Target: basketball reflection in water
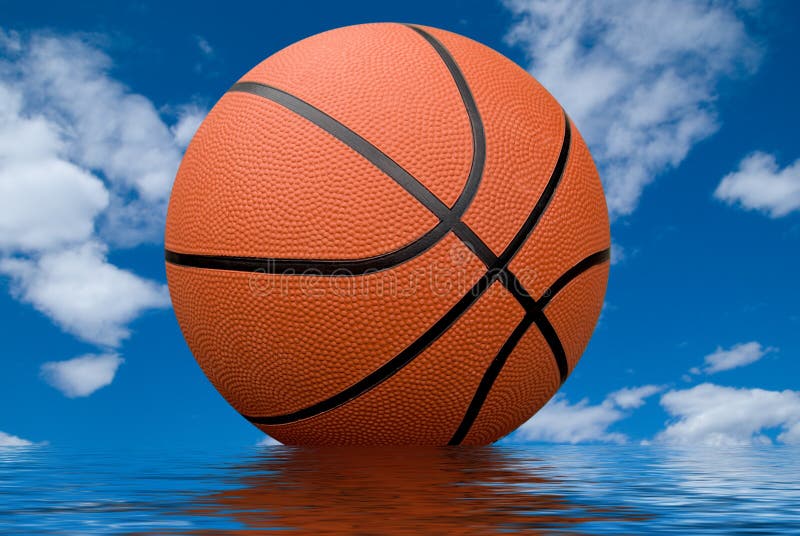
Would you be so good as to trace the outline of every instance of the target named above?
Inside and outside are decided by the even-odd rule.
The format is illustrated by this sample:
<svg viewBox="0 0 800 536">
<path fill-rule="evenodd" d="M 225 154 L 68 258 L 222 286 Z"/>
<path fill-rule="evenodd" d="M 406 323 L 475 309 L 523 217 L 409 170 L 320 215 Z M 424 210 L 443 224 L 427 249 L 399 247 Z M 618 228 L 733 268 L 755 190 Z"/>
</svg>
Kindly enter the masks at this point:
<svg viewBox="0 0 800 536">
<path fill-rule="evenodd" d="M 194 501 L 191 516 L 216 517 L 241 524 L 244 530 L 284 528 L 310 533 L 412 534 L 425 533 L 495 533 L 520 530 L 532 531 L 562 529 L 577 534 L 584 523 L 602 521 L 641 521 L 644 517 L 626 508 L 580 504 L 559 491 L 559 480 L 551 476 L 554 470 L 528 455 L 515 457 L 514 452 L 495 447 L 374 450 L 354 449 L 306 449 L 273 446 L 243 465 L 230 468 L 240 486 L 207 495 Z"/>
</svg>

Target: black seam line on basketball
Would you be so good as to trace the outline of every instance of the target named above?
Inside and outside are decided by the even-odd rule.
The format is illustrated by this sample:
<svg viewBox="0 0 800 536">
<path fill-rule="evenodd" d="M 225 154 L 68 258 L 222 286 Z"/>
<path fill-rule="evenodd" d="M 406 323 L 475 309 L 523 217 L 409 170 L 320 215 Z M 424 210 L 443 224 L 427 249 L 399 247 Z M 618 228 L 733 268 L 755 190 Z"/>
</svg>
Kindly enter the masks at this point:
<svg viewBox="0 0 800 536">
<path fill-rule="evenodd" d="M 559 369 L 560 383 L 563 384 L 567 379 L 569 372 L 568 361 L 565 351 L 556 331 L 542 310 L 538 310 L 533 313 L 534 317 L 534 322 L 540 331 L 554 356 Z"/>
<path fill-rule="evenodd" d="M 461 443 L 471 428 L 503 367 L 509 356 L 531 324 L 535 323 L 550 348 L 559 370 L 560 381 L 562 385 L 568 376 L 568 361 L 563 346 L 555 330 L 543 310 L 557 293 L 564 289 L 567 284 L 592 267 L 610 260 L 610 249 L 606 249 L 587 256 L 559 277 L 553 285 L 546 290 L 539 302 L 530 296 L 513 273 L 508 270 L 504 271 L 507 277 L 498 277 L 508 289 L 526 309 L 526 314 L 505 343 L 487 369 L 459 426 L 449 442 L 450 445 L 457 445 Z"/>
<path fill-rule="evenodd" d="M 422 30 L 414 29 L 431 43 L 449 70 L 459 91 L 471 125 L 473 145 L 473 156 L 469 174 L 464 187 L 451 209 L 390 158 L 364 139 L 328 115 L 302 100 L 276 88 L 252 82 L 244 82 L 234 85 L 231 91 L 246 92 L 269 99 L 312 122 L 360 154 L 399 184 L 441 220 L 438 224 L 417 240 L 393 251 L 371 257 L 356 259 L 300 259 L 188 254 L 165 250 L 165 260 L 172 264 L 200 268 L 269 273 L 294 274 L 310 273 L 323 276 L 350 276 L 389 269 L 413 258 L 426 251 L 443 238 L 464 213 L 476 194 L 484 170 L 486 146 L 483 123 L 468 85 L 456 63 L 443 46 Z M 378 160 L 371 158 L 377 155 Z"/>
<path fill-rule="evenodd" d="M 471 167 L 465 187 L 461 194 L 454 204 L 452 209 L 461 216 L 465 211 L 472 199 L 482 177 L 486 155 L 486 143 L 484 126 L 476 103 L 468 84 L 456 61 L 443 44 L 430 34 L 421 28 L 411 25 L 405 25 L 424 38 L 438 54 L 444 63 L 457 87 L 468 116 L 472 135 L 473 155 Z"/>
<path fill-rule="evenodd" d="M 514 329 L 486 370 L 462 420 L 449 442 L 449 445 L 459 445 L 466 436 L 479 413 L 493 385 L 509 356 L 527 330 L 534 321 L 534 313 L 526 313 Z"/>
<path fill-rule="evenodd" d="M 511 250 L 512 247 L 520 248 L 534 228 L 550 200 L 540 198 L 523 225 L 517 232 L 507 247 L 487 271 L 457 303 L 429 329 L 396 356 L 379 368 L 349 387 L 326 399 L 307 407 L 287 414 L 270 416 L 243 416 L 251 422 L 258 424 L 272 425 L 285 424 L 309 418 L 341 406 L 387 380 L 409 363 L 443 334 L 489 287 L 503 272 L 516 252 Z M 564 171 L 571 142 L 569 120 L 565 124 L 564 135 L 560 155 L 542 195 L 552 197 Z"/>
<path fill-rule="evenodd" d="M 544 309 L 557 293 L 578 276 L 592 267 L 603 263 L 610 260 L 610 247 L 590 255 L 577 263 L 558 278 L 549 288 L 544 291 L 542 297 L 538 300 L 539 308 Z"/>
<path fill-rule="evenodd" d="M 450 224 L 440 221 L 437 225 L 417 240 L 396 250 L 372 257 L 356 259 L 312 259 L 268 258 L 208 255 L 180 253 L 165 249 L 165 260 L 171 264 L 197 268 L 288 275 L 308 275 L 334 277 L 345 277 L 363 275 L 392 268 L 417 256 L 431 248 L 449 231 Z"/>
<path fill-rule="evenodd" d="M 453 231 L 456 236 L 488 267 L 492 266 L 497 262 L 498 258 L 488 246 L 477 235 L 468 225 L 460 221 L 454 226 Z"/>
<path fill-rule="evenodd" d="M 499 278 L 508 291 L 513 295 L 526 311 L 530 311 L 541 308 L 537 302 L 528 292 L 513 272 L 507 269 L 506 269 L 502 277 Z"/>
</svg>

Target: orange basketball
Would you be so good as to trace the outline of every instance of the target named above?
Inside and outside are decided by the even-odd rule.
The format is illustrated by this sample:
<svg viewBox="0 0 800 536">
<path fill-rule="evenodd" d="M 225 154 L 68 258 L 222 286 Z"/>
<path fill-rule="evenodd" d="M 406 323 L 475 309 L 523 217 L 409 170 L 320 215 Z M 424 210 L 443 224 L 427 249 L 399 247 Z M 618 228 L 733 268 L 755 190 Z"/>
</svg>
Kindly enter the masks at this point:
<svg viewBox="0 0 800 536">
<path fill-rule="evenodd" d="M 188 147 L 174 184 L 166 224 L 166 270 L 176 317 L 195 358 L 216 388 L 245 418 L 282 443 L 316 445 L 363 444 L 487 444 L 511 432 L 545 404 L 569 375 L 588 343 L 602 305 L 608 275 L 609 225 L 601 183 L 586 145 L 556 100 L 525 71 L 497 52 L 464 37 L 434 28 L 384 23 L 345 27 L 310 37 L 272 55 L 241 78 L 215 105 Z"/>
</svg>

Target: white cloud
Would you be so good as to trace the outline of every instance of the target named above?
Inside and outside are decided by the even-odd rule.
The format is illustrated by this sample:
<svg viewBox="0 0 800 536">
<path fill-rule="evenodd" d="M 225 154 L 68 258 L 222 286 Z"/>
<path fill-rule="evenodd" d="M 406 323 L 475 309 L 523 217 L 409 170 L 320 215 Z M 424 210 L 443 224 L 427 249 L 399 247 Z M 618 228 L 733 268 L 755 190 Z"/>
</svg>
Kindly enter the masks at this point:
<svg viewBox="0 0 800 536">
<path fill-rule="evenodd" d="M 532 418 L 521 426 L 514 434 L 514 439 L 563 443 L 577 443 L 590 441 L 623 443 L 627 439 L 623 434 L 607 432 L 610 426 L 624 418 L 624 413 L 607 401 L 597 405 L 589 405 L 588 400 L 585 399 L 573 405 L 561 395 L 557 395 Z"/>
<path fill-rule="evenodd" d="M 618 407 L 624 409 L 633 409 L 641 407 L 644 403 L 645 399 L 663 390 L 663 387 L 655 385 L 645 385 L 640 387 L 630 388 L 624 388 L 610 394 L 607 398 Z"/>
<path fill-rule="evenodd" d="M 11 258 L 0 260 L 0 272 L 12 277 L 14 295 L 19 299 L 30 304 L 49 317 L 64 330 L 92 343 L 114 347 L 131 334 L 126 325 L 146 309 L 167 307 L 169 302 L 165 286 L 141 278 L 108 262 L 105 257 L 106 251 L 102 245 L 95 243 L 87 243 L 77 248 L 45 254 L 37 259 Z"/>
<path fill-rule="evenodd" d="M 176 141 L 180 146 L 186 148 L 205 117 L 207 115 L 207 111 L 195 106 L 187 106 L 182 109 L 179 115 L 177 123 L 170 128 Z"/>
<path fill-rule="evenodd" d="M 705 356 L 704 361 L 705 365 L 702 370 L 705 374 L 711 374 L 748 365 L 757 361 L 769 353 L 777 349 L 770 347 L 764 347 L 758 342 L 753 341 L 751 342 L 737 344 L 727 350 L 719 347 L 711 354 Z M 701 370 L 695 367 L 689 371 L 694 374 L 699 374 Z"/>
<path fill-rule="evenodd" d="M 761 152 L 754 152 L 741 161 L 737 170 L 725 176 L 714 192 L 715 197 L 731 205 L 737 204 L 748 210 L 756 210 L 764 212 L 775 218 L 781 217 L 800 209 L 800 159 L 781 169 L 776 160 L 775 156 Z"/>
<path fill-rule="evenodd" d="M 13 295 L 50 317 L 58 326 L 82 339 L 106 347 L 117 347 L 130 333 L 128 324 L 147 309 L 168 306 L 166 288 L 108 262 L 108 248 L 160 241 L 169 191 L 185 144 L 203 113 L 197 107 L 177 107 L 182 111 L 175 126 L 167 125 L 150 99 L 135 93 L 110 75 L 113 64 L 107 55 L 80 38 L 35 33 L 26 37 L 0 30 L 0 274 L 11 277 Z"/>
<path fill-rule="evenodd" d="M 111 353 L 96 355 L 89 354 L 64 361 L 50 362 L 44 363 L 39 370 L 43 379 L 49 384 L 60 391 L 68 398 L 85 397 L 90 395 L 101 388 L 111 384 L 119 366 L 123 363 L 123 359 L 116 354 Z"/>
<path fill-rule="evenodd" d="M 7 32 L 0 28 L 0 50 L 4 50 L 12 53 L 17 52 L 21 49 L 21 40 L 19 35 L 16 31 L 11 31 Z"/>
<path fill-rule="evenodd" d="M 39 250 L 87 240 L 94 233 L 94 219 L 109 205 L 109 194 L 101 180 L 62 157 L 66 149 L 60 127 L 42 116 L 25 116 L 22 111 L 23 100 L 21 93 L 0 83 L 0 251 Z"/>
<path fill-rule="evenodd" d="M 779 435 L 777 439 L 782 442 L 787 444 L 796 445 L 800 445 L 800 420 L 795 419 L 791 425 L 784 428 L 783 432 Z M 797 395 L 797 392 L 794 393 Z"/>
<path fill-rule="evenodd" d="M 195 40 L 198 47 L 204 55 L 208 56 L 212 56 L 214 53 L 214 49 L 206 39 L 201 36 L 195 36 Z"/>
<path fill-rule="evenodd" d="M 512 440 L 535 441 L 562 443 L 602 442 L 623 443 L 627 441 L 627 437 L 623 434 L 609 431 L 609 427 L 629 416 L 624 410 L 638 408 L 644 403 L 644 399 L 660 391 L 662 387 L 651 385 L 622 389 L 609 394 L 603 402 L 593 406 L 585 399 L 573 405 L 562 395 L 558 394 L 533 417 L 513 433 Z"/>
<path fill-rule="evenodd" d="M 610 3 L 587 0 L 505 0 L 505 4 L 518 17 L 508 33 L 509 42 L 522 46 L 530 59 L 530 71 L 559 99 L 585 136 L 600 167 L 612 216 L 629 214 L 635 209 L 643 188 L 661 173 L 680 164 L 693 145 L 716 131 L 718 124 L 714 105 L 716 85 L 725 77 L 755 70 L 760 54 L 732 4 L 723 2 L 664 0 L 645 2 L 630 0 Z"/>
<path fill-rule="evenodd" d="M 612 265 L 616 265 L 622 262 L 626 259 L 626 251 L 624 247 L 618 243 L 612 241 L 611 246 L 611 257 L 610 261 Z"/>
<path fill-rule="evenodd" d="M 726 445 L 765 444 L 771 443 L 771 439 L 764 432 L 771 429 L 780 429 L 777 440 L 785 443 L 800 444 L 800 392 L 791 390 L 775 391 L 760 389 L 736 388 L 705 383 L 689 389 L 668 391 L 661 398 L 661 405 L 675 420 L 656 436 L 656 441 L 672 444 L 721 446 Z"/>
<path fill-rule="evenodd" d="M 30 446 L 34 444 L 29 441 L 7 433 L 0 431 L 0 448 L 9 447 L 21 447 Z"/>
<path fill-rule="evenodd" d="M 34 163 L 8 163 L 0 168 L 0 250 L 39 250 L 53 248 L 62 244 L 80 242 L 89 239 L 94 231 L 94 221 L 98 214 L 108 206 L 109 196 L 102 182 L 95 177 L 66 161 L 54 158 L 40 160 Z"/>
</svg>

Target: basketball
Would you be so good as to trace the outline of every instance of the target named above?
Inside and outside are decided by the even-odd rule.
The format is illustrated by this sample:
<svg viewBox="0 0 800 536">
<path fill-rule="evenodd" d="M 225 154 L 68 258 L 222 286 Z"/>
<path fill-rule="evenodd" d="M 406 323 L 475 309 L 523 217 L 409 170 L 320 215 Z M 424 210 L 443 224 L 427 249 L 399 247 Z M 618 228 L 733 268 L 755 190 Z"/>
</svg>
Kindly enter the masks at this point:
<svg viewBox="0 0 800 536">
<path fill-rule="evenodd" d="M 583 354 L 599 317 L 608 278 L 610 238 L 608 216 L 601 182 L 584 140 L 561 106 L 529 73 L 499 53 L 465 37 L 439 29 L 384 22 L 340 28 L 309 37 L 274 54 L 245 74 L 216 103 L 188 146 L 172 189 L 165 230 L 166 273 L 175 315 L 190 349 L 213 386 L 248 421 L 286 445 L 482 445 L 498 440 L 529 419 L 558 391 Z"/>
</svg>

